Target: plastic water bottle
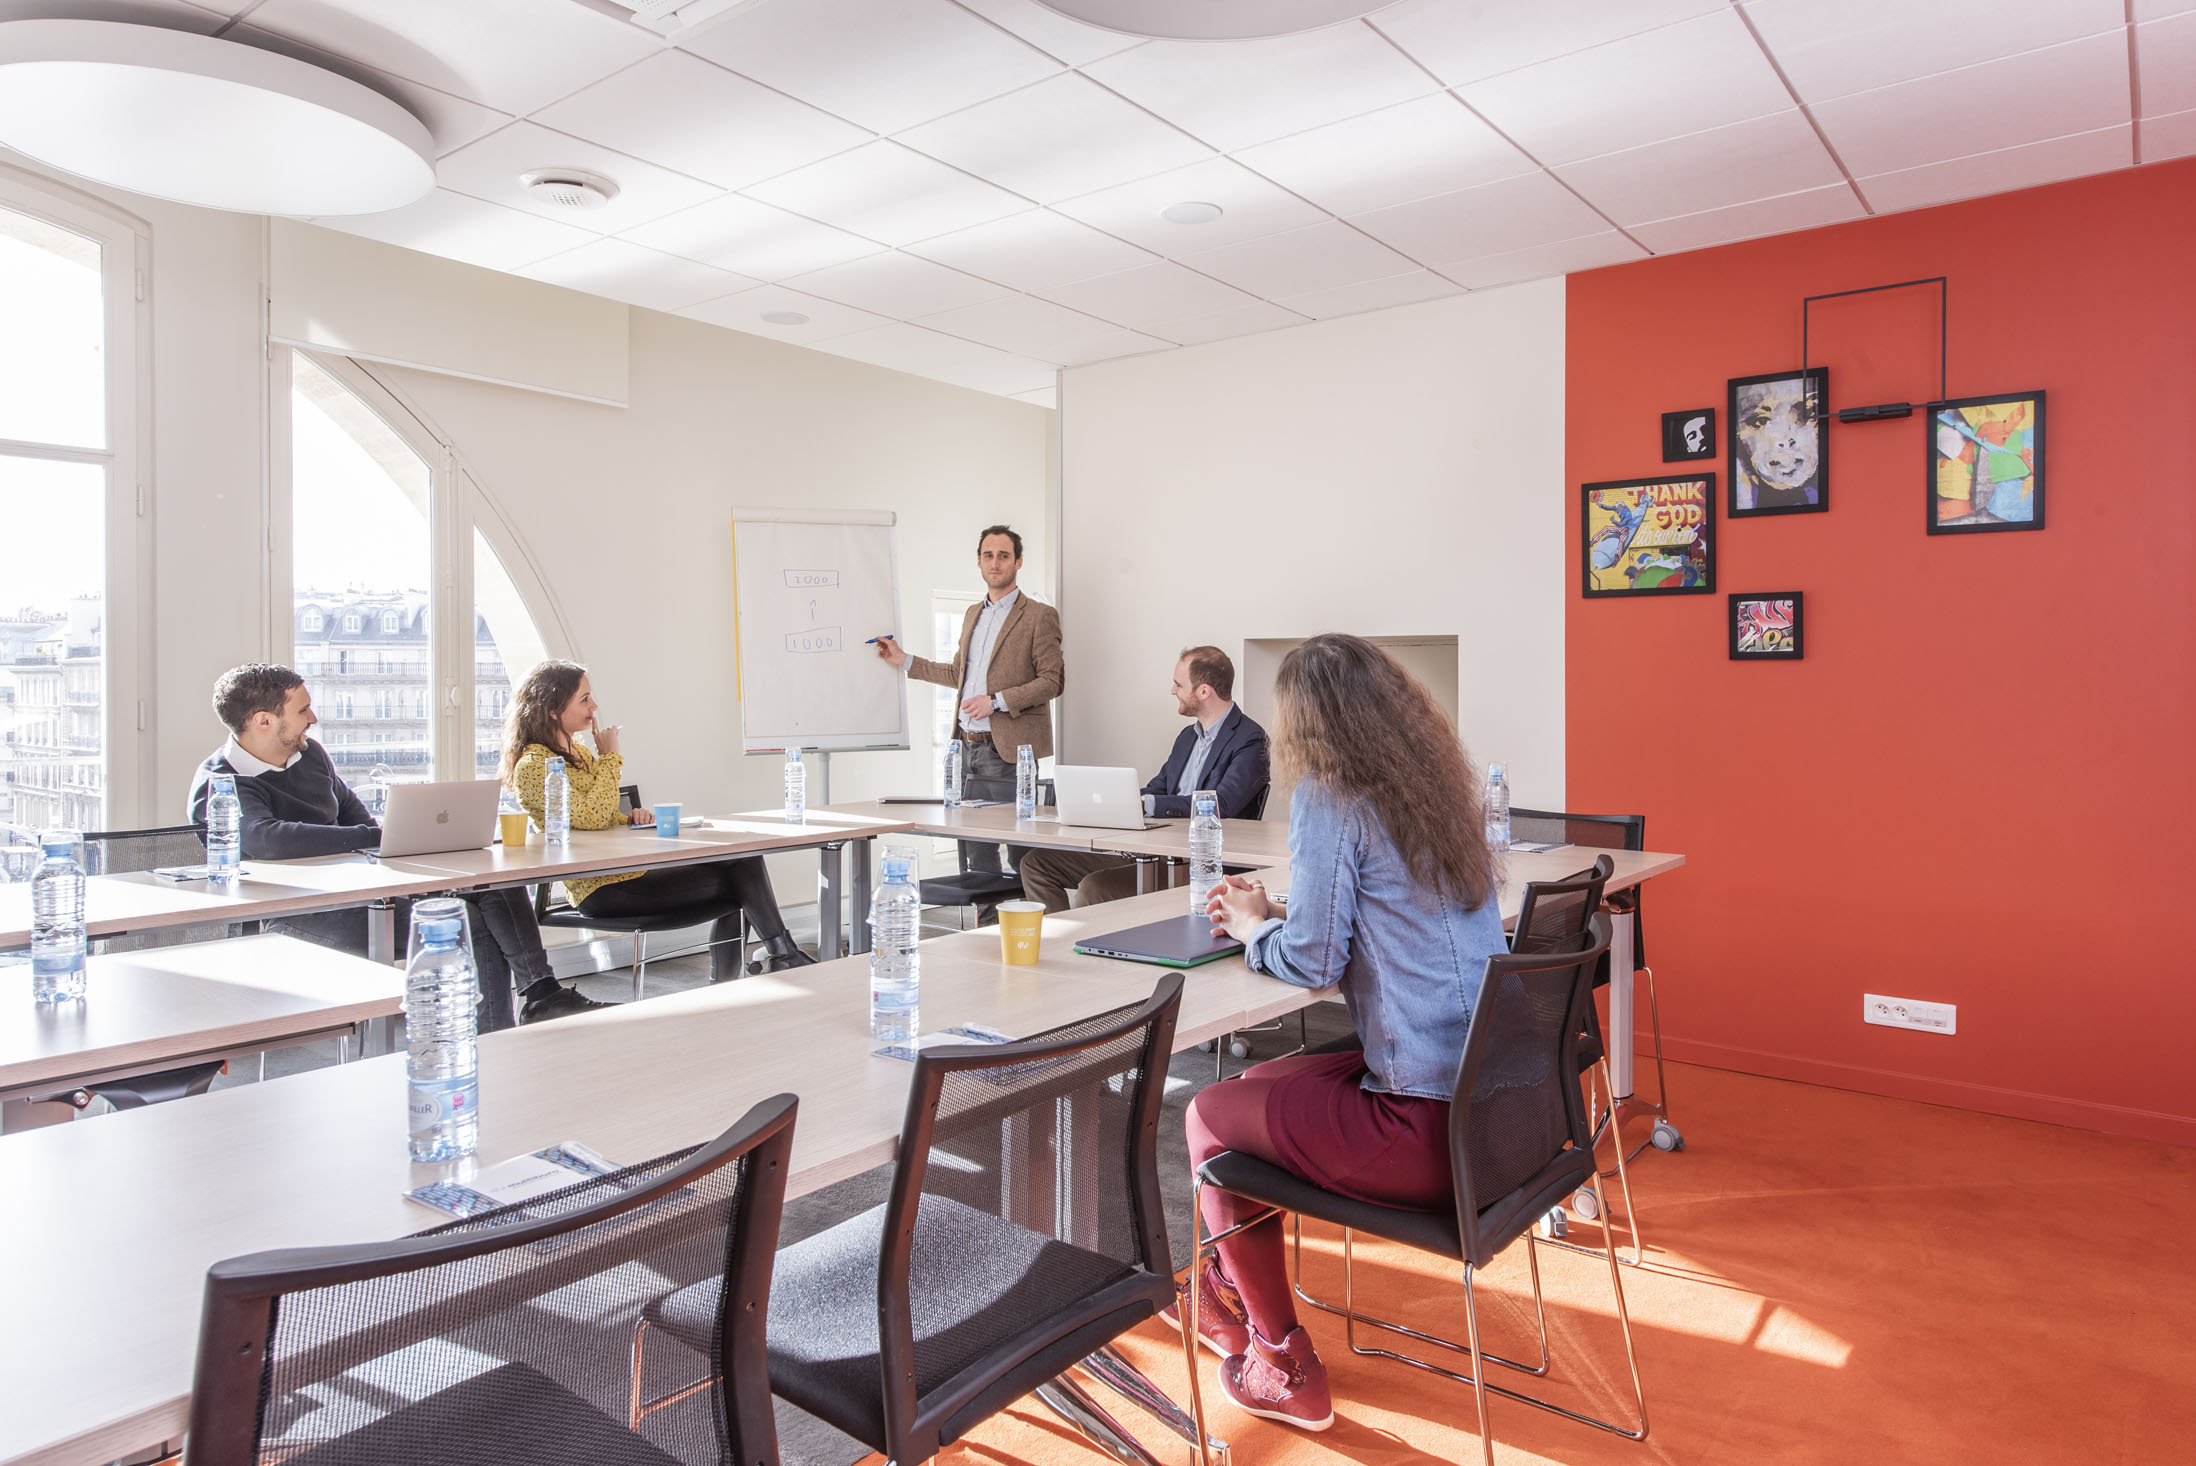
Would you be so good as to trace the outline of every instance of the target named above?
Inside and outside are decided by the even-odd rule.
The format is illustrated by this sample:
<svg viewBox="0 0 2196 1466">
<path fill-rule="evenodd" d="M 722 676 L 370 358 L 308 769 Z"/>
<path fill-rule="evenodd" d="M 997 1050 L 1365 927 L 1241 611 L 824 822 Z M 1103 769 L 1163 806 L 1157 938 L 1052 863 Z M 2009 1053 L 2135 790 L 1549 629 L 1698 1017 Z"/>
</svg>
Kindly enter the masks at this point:
<svg viewBox="0 0 2196 1466">
<path fill-rule="evenodd" d="M 944 780 L 944 804 L 950 808 L 962 804 L 966 751 L 962 739 L 954 738 L 947 747 Z"/>
<path fill-rule="evenodd" d="M 473 966 L 463 943 L 465 924 L 462 902 L 445 898 L 418 903 L 412 914 L 421 946 L 407 969 L 405 1003 L 409 1086 L 408 1119 L 410 1155 L 413 1162 L 442 1162 L 473 1154 L 476 1145 L 478 1094 L 476 1009 L 480 996 Z"/>
<path fill-rule="evenodd" d="M 1036 814 L 1037 790 L 1037 760 L 1031 745 L 1021 744 L 1017 751 L 1016 778 L 1016 819 L 1021 820 L 1033 820 Z"/>
<path fill-rule="evenodd" d="M 206 831 L 207 877 L 211 882 L 230 883 L 237 878 L 240 854 L 241 806 L 235 790 L 234 775 L 214 774 L 210 781 L 211 787 L 206 809 Z"/>
<path fill-rule="evenodd" d="M 1485 801 L 1485 826 L 1487 843 L 1491 851 L 1498 853 L 1507 852 L 1511 844 L 1510 792 L 1506 777 L 1506 766 L 1501 763 L 1489 764 Z"/>
<path fill-rule="evenodd" d="M 784 773 L 784 817 L 787 824 L 802 824 L 805 820 L 805 767 L 802 761 L 802 751 L 798 746 L 786 750 Z"/>
<path fill-rule="evenodd" d="M 1217 811 L 1217 791 L 1197 791 L 1191 795 L 1192 813 L 1189 830 L 1190 872 L 1190 910 L 1193 915 L 1204 916 L 1211 889 L 1222 881 L 1224 828 Z"/>
<path fill-rule="evenodd" d="M 882 860 L 883 880 L 874 892 L 870 920 L 874 932 L 871 956 L 871 1037 L 880 1041 L 894 1043 L 913 1041 L 919 1029 L 919 919 L 921 899 L 913 879 L 916 851 L 903 845 L 886 847 Z"/>
<path fill-rule="evenodd" d="M 85 905 L 86 875 L 78 859 L 80 835 L 73 830 L 50 830 L 41 837 L 42 859 L 32 878 L 32 983 L 34 998 L 38 1003 L 56 1003 L 83 999 L 87 986 Z"/>
<path fill-rule="evenodd" d="M 553 757 L 548 760 L 544 784 L 544 843 L 559 845 L 569 844 L 570 829 L 569 814 L 569 779 L 564 758 Z"/>
</svg>

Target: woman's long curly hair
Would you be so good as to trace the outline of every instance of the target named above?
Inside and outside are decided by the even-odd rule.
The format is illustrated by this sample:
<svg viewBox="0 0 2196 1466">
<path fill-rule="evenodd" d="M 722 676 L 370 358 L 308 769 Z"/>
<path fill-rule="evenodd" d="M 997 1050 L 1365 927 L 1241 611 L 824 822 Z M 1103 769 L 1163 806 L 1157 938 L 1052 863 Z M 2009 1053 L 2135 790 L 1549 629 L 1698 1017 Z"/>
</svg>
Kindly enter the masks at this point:
<svg viewBox="0 0 2196 1466">
<path fill-rule="evenodd" d="M 551 659 L 537 664 L 522 681 L 507 709 L 499 776 L 506 786 L 510 786 L 516 765 L 528 746 L 539 743 L 568 760 L 574 757 L 574 746 L 561 726 L 561 712 L 571 701 L 588 669 L 574 662 Z"/>
<path fill-rule="evenodd" d="M 1379 819 L 1416 880 L 1469 908 L 1481 906 L 1494 892 L 1495 880 L 1485 836 L 1484 801 L 1473 767 L 1453 727 L 1423 685 L 1382 649 L 1356 635 L 1322 634 L 1305 641 L 1285 656 L 1276 678 L 1275 759 L 1284 783 L 1309 778 L 1339 797 L 1364 802 Z"/>
</svg>

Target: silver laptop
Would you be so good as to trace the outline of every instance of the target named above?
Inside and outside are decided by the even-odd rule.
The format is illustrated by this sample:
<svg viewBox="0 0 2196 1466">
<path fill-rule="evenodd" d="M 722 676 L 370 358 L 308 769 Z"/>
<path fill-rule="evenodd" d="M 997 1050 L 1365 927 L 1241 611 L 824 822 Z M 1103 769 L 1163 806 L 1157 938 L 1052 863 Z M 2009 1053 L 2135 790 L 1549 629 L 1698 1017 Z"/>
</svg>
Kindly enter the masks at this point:
<svg viewBox="0 0 2196 1466">
<path fill-rule="evenodd" d="M 1053 774 L 1058 822 L 1065 825 L 1137 830 L 1157 828 L 1166 822 L 1148 820 L 1144 817 L 1139 783 L 1135 769 L 1097 766 L 1074 766 L 1056 765 Z"/>
<path fill-rule="evenodd" d="M 500 784 L 495 779 L 463 782 L 388 785 L 379 855 L 384 858 L 441 853 L 487 847 L 496 829 Z"/>
</svg>

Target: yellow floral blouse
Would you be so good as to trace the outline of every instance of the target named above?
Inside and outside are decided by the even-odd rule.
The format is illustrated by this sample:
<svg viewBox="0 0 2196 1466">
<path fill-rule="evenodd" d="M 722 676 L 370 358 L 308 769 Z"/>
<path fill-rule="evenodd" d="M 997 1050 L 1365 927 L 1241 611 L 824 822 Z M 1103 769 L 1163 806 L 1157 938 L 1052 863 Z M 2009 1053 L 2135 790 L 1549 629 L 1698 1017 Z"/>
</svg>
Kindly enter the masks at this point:
<svg viewBox="0 0 2196 1466">
<path fill-rule="evenodd" d="M 576 830 L 598 830 L 622 827 L 628 822 L 618 809 L 622 754 L 590 755 L 585 748 L 575 743 L 572 756 L 566 759 L 570 826 Z M 548 760 L 559 755 L 542 744 L 531 744 L 524 750 L 513 771 L 513 784 L 518 800 L 537 828 L 544 828 L 544 787 Z M 564 882 L 569 899 L 576 907 L 597 889 L 639 876 L 639 871 Z"/>
</svg>

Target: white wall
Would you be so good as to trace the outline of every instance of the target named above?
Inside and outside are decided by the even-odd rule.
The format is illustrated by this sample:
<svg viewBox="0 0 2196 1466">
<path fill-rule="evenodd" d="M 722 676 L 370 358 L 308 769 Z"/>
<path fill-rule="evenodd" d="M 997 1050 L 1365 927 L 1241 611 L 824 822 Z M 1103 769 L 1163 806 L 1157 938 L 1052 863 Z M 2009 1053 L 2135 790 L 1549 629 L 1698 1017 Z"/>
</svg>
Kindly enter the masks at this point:
<svg viewBox="0 0 2196 1466">
<path fill-rule="evenodd" d="M 1243 641 L 1343 631 L 1376 636 L 1456 635 L 1460 732 L 1476 760 L 1506 760 L 1518 803 L 1561 808 L 1564 791 L 1563 615 L 1571 556 L 1564 545 L 1564 282 L 1556 279 L 1073 370 L 1062 381 L 1063 599 L 1068 674 L 1063 759 L 1156 769 L 1180 724 L 1165 690 L 1179 649 L 1205 641 L 1241 660 Z"/>
</svg>

